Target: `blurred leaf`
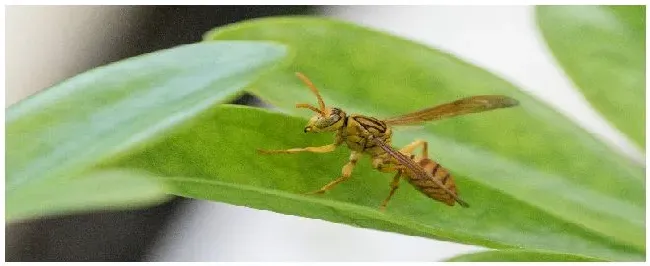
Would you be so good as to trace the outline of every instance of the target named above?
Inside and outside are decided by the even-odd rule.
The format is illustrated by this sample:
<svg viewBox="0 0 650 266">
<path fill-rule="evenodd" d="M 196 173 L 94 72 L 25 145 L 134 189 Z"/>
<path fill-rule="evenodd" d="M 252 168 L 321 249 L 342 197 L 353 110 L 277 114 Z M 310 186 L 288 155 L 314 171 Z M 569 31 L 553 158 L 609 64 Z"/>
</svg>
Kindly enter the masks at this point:
<svg viewBox="0 0 650 266">
<path fill-rule="evenodd" d="M 452 258 L 446 261 L 453 262 L 600 262 L 601 260 L 568 254 L 552 253 L 547 253 L 534 251 L 518 250 L 497 250 L 493 251 L 489 251 L 473 253 L 462 255 Z"/>
<path fill-rule="evenodd" d="M 550 49 L 565 71 L 585 96 L 587 100 L 613 124 L 641 147 L 645 147 L 645 48 L 645 6 L 539 6 L 536 11 L 538 25 Z"/>
<path fill-rule="evenodd" d="M 34 198 L 33 202 L 24 200 L 26 193 L 37 194 L 43 192 L 47 183 L 61 187 L 67 186 L 64 181 L 45 181 L 50 179 L 75 178 L 85 170 L 106 159 L 139 149 L 165 135 L 169 128 L 218 103 L 225 102 L 240 93 L 243 88 L 285 55 L 285 48 L 276 44 L 252 42 L 221 42 L 186 45 L 132 58 L 88 71 L 10 107 L 6 114 L 6 151 L 7 155 L 6 184 L 7 207 L 14 213 L 33 213 L 35 203 L 45 198 Z M 83 185 L 94 186 L 107 180 L 67 180 L 73 188 L 48 191 L 50 197 L 59 197 L 57 193 L 69 193 L 73 189 L 81 189 Z M 146 182 L 135 180 L 121 184 L 125 186 L 136 185 L 154 199 L 160 198 L 153 191 L 160 193 L 159 185 L 151 181 Z M 85 205 L 72 206 L 70 201 L 80 198 L 73 195 L 60 195 L 63 201 L 60 206 L 50 206 L 53 211 L 63 211 L 67 208 L 80 209 Z M 132 195 L 124 194 L 125 200 L 138 197 L 137 191 L 124 188 L 123 193 L 136 193 Z M 94 201 L 108 204 L 116 199 L 108 191 L 107 198 Z M 89 202 L 88 208 L 99 207 Z"/>
<path fill-rule="evenodd" d="M 320 89 L 327 104 L 340 107 L 350 113 L 360 113 L 383 117 L 401 114 L 470 95 L 503 94 L 518 99 L 522 105 L 516 108 L 440 121 L 421 130 L 397 131 L 393 140 L 398 147 L 417 138 L 429 140 L 432 155 L 457 176 L 461 193 L 473 207 L 468 210 L 449 208 L 427 200 L 419 194 L 409 194 L 409 189 L 401 189 L 388 212 L 402 219 L 413 220 L 436 229 L 432 235 L 475 244 L 487 243 L 582 254 L 617 260 L 641 260 L 645 251 L 645 196 L 644 169 L 618 154 L 553 109 L 524 93 L 504 80 L 442 52 L 379 32 L 342 22 L 316 18 L 271 18 L 246 22 L 215 30 L 205 35 L 205 39 L 265 40 L 285 43 L 293 48 L 295 61 L 284 69 L 266 77 L 250 90 L 284 112 L 309 117 L 311 112 L 292 108 L 296 102 L 315 102 L 314 96 L 292 75 L 295 70 L 309 75 Z M 343 185 L 328 198 L 343 202 L 375 208 L 388 191 L 387 180 L 376 180 L 379 173 L 356 171 L 353 179 L 362 182 Z M 255 161 L 257 166 L 281 160 L 291 160 L 295 166 L 304 164 L 305 159 L 315 160 L 319 165 L 300 169 L 316 174 L 316 168 L 328 170 L 317 175 L 320 181 L 301 188 L 311 190 L 336 177 L 347 156 L 338 153 L 336 164 L 322 159 L 333 155 L 301 155 L 272 158 L 236 156 L 240 163 Z M 266 179 L 289 178 L 285 173 L 289 169 L 263 168 L 262 177 Z M 281 123 L 278 136 L 290 136 L 291 128 Z M 289 146 L 269 143 L 261 148 L 275 149 Z M 217 177 L 238 176 L 236 168 Z M 303 136 L 294 146 L 306 146 Z M 244 137 L 249 141 L 260 135 L 249 134 Z M 359 194 L 360 187 L 372 192 Z M 365 226 L 379 227 L 369 221 Z M 243 168 L 249 173 L 255 166 Z M 302 127 L 295 127 L 294 132 L 301 132 Z"/>
<path fill-rule="evenodd" d="M 158 203 L 168 198 L 165 193 L 166 191 L 157 179 L 153 179 L 130 171 L 103 171 L 91 173 L 83 178 L 67 179 L 49 179 L 21 189 L 19 193 L 12 193 L 5 199 L 11 203 L 6 205 L 5 220 L 14 221 L 38 217 L 72 213 L 94 209 L 108 210 L 117 209 L 132 209 Z"/>
</svg>

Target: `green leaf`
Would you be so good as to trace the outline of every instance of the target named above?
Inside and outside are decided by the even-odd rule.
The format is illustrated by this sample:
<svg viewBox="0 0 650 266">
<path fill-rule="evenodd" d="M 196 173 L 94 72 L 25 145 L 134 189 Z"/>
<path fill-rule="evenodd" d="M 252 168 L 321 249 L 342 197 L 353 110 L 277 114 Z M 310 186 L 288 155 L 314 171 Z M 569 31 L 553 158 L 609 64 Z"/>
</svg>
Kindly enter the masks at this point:
<svg viewBox="0 0 650 266">
<path fill-rule="evenodd" d="M 62 187 L 68 182 L 78 190 L 84 185 L 93 186 L 100 181 L 76 180 L 58 181 L 58 179 L 83 178 L 84 172 L 105 160 L 144 148 L 164 136 L 171 128 L 218 103 L 226 102 L 241 92 L 244 86 L 251 82 L 285 55 L 285 48 L 277 44 L 254 42 L 234 41 L 186 45 L 132 58 L 88 71 L 10 107 L 6 114 L 6 181 L 7 208 L 18 214 L 25 213 L 35 214 L 32 202 L 24 200 L 24 194 L 45 189 L 45 184 Z M 131 182 L 115 177 L 125 186 L 138 186 L 144 191 L 160 191 L 154 181 L 147 190 L 146 183 L 136 180 Z M 54 211 L 64 211 L 68 203 L 59 206 L 51 206 Z M 96 201 L 108 204 L 115 198 L 108 198 Z M 55 190 L 48 192 L 52 198 L 60 194 Z M 123 195 L 128 199 L 139 195 Z M 161 196 L 149 193 L 154 199 Z M 81 204 L 70 208 L 81 209 Z M 99 206 L 90 203 L 89 208 Z M 133 190 L 123 190 L 132 193 L 138 192 Z M 59 193 L 70 193 L 62 189 Z M 34 202 L 43 201 L 35 197 Z"/>
<path fill-rule="evenodd" d="M 602 260 L 568 254 L 554 253 L 548 253 L 535 251 L 519 250 L 495 250 L 493 251 L 489 251 L 466 254 L 451 258 L 446 261 L 453 262 L 601 262 Z"/>
<path fill-rule="evenodd" d="M 432 155 L 456 175 L 461 193 L 473 207 L 466 210 L 444 207 L 428 201 L 416 202 L 423 196 L 409 193 L 400 188 L 389 212 L 394 216 L 436 228 L 428 234 L 468 243 L 499 243 L 503 245 L 581 254 L 615 260 L 642 260 L 645 252 L 645 188 L 644 169 L 620 155 L 544 103 L 524 93 L 506 81 L 443 52 L 372 30 L 342 22 L 316 18 L 293 18 L 261 19 L 233 25 L 205 34 L 205 40 L 264 40 L 285 43 L 293 48 L 295 59 L 292 64 L 257 83 L 251 91 L 285 112 L 306 118 L 313 114 L 303 109 L 297 110 L 292 107 L 298 102 L 315 102 L 314 96 L 293 75 L 294 70 L 303 72 L 317 84 L 327 104 L 342 108 L 349 113 L 362 113 L 382 118 L 405 113 L 471 95 L 494 94 L 508 95 L 520 101 L 520 107 L 477 115 L 472 115 L 433 123 L 420 130 L 396 131 L 393 138 L 395 146 L 405 145 L 417 137 L 429 141 Z M 376 181 L 381 173 L 356 171 L 353 179 L 364 182 L 344 184 L 327 198 L 358 205 L 376 207 L 387 192 L 387 180 Z M 328 176 L 303 189 L 313 189 L 336 177 L 346 159 L 345 155 L 313 155 L 301 154 L 278 159 L 238 156 L 240 162 L 256 162 L 245 169 L 249 172 L 271 160 L 290 160 L 299 165 L 304 165 L 304 157 L 318 162 L 317 166 L 301 168 L 316 176 Z M 256 172 L 266 179 L 289 178 L 285 168 Z M 292 128 L 282 124 L 279 136 L 288 137 Z M 290 146 L 269 144 L 260 148 L 285 148 Z M 362 187 L 372 191 L 361 195 L 354 190 Z M 219 179 L 238 175 L 233 172 L 224 172 Z M 306 146 L 305 136 L 294 146 Z M 336 164 L 324 160 L 332 156 L 337 159 Z M 248 134 L 247 141 L 262 136 Z M 376 224 L 368 222 L 365 226 L 377 228 Z M 311 175 L 293 178 L 314 179 Z M 301 132 L 303 127 L 295 127 L 294 131 Z"/>
<path fill-rule="evenodd" d="M 522 246 L 570 251 L 621 260 L 643 260 L 643 253 L 616 244 L 579 226 L 566 222 L 501 192 L 460 175 L 457 182 L 463 197 L 472 204 L 471 208 L 451 208 L 426 198 L 406 183 L 401 186 L 385 213 L 378 211 L 379 204 L 388 193 L 388 183 L 392 175 L 382 174 L 372 169 L 368 160 L 361 160 L 354 171 L 353 178 L 337 187 L 325 196 L 306 196 L 301 193 L 315 190 L 338 176 L 349 152 L 343 147 L 330 154 L 313 154 L 262 156 L 255 151 L 260 148 L 279 148 L 323 145 L 332 141 L 332 136 L 325 134 L 306 134 L 301 131 L 307 120 L 252 108 L 224 105 L 199 116 L 156 146 L 103 167 L 138 168 L 147 170 L 168 180 L 177 195 L 222 202 L 357 226 L 464 243 L 482 245 L 494 248 L 511 248 Z"/>
<path fill-rule="evenodd" d="M 19 193 L 12 193 L 7 196 L 6 201 L 12 203 L 6 205 L 5 220 L 15 221 L 39 217 L 75 213 L 95 209 L 109 210 L 114 209 L 133 209 L 159 203 L 167 199 L 163 185 L 157 180 L 142 174 L 137 174 L 131 171 L 101 171 L 91 173 L 83 178 L 68 179 L 49 179 L 21 189 Z"/>
<path fill-rule="evenodd" d="M 564 70 L 582 92 L 588 101 L 610 121 L 613 125 L 626 134 L 641 147 L 645 147 L 645 48 L 645 6 L 541 6 L 536 9 L 537 22 L 550 49 Z"/>
</svg>

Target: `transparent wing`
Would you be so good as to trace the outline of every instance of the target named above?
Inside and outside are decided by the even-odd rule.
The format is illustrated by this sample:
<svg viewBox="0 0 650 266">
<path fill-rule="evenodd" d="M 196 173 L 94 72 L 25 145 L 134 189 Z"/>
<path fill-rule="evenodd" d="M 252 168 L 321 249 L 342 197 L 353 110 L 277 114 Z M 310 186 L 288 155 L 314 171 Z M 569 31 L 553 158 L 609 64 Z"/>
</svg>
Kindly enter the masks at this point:
<svg viewBox="0 0 650 266">
<path fill-rule="evenodd" d="M 385 119 L 384 122 L 388 125 L 394 126 L 401 125 L 410 125 L 419 124 L 428 121 L 438 120 L 451 117 L 473 113 L 477 113 L 495 109 L 511 107 L 519 104 L 517 100 L 506 96 L 498 95 L 482 95 L 464 98 L 451 102 L 396 117 Z"/>
<path fill-rule="evenodd" d="M 469 204 L 464 201 L 457 196 L 454 192 L 450 190 L 439 180 L 435 178 L 428 173 L 412 159 L 399 152 L 394 149 L 389 145 L 377 138 L 373 138 L 372 140 L 392 157 L 396 159 L 399 163 L 410 170 L 416 175 L 420 178 L 426 178 L 432 180 L 448 194 L 457 202 L 463 207 L 469 207 Z"/>
</svg>

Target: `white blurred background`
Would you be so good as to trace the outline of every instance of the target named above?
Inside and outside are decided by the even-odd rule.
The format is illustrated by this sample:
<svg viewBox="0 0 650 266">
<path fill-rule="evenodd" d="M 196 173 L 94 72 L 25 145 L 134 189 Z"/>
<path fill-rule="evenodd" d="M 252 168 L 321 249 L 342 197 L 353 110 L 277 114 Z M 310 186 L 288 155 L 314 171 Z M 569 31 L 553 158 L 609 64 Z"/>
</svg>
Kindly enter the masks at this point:
<svg viewBox="0 0 650 266">
<path fill-rule="evenodd" d="M 180 203 L 154 234 L 139 258 L 143 260 L 164 261 L 437 261 L 460 254 L 482 250 L 483 248 L 351 227 L 343 225 L 210 202 L 193 200 Z M 627 155 L 640 161 L 644 160 L 642 153 L 592 109 L 559 68 L 543 42 L 535 24 L 533 7 L 521 6 L 460 7 L 446 6 L 412 7 L 352 7 L 318 7 L 311 11 L 324 15 L 339 18 L 376 28 L 444 50 L 474 64 L 487 69 L 547 102 Z M 142 15 L 148 12 L 145 8 L 121 7 L 6 7 L 6 107 L 29 95 L 89 68 L 110 61 L 112 50 L 102 51 L 103 47 L 126 44 L 120 42 L 132 28 L 144 23 Z M 27 234 L 14 233 L 7 241 L 8 249 L 13 241 L 22 241 Z"/>
</svg>

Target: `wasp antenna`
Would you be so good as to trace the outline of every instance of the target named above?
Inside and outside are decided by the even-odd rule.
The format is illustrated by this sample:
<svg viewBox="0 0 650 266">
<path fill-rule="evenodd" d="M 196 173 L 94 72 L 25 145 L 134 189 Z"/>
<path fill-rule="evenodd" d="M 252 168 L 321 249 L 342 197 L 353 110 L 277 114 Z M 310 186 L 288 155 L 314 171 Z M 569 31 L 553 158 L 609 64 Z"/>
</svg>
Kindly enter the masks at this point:
<svg viewBox="0 0 650 266">
<path fill-rule="evenodd" d="M 315 107 L 309 104 L 302 103 L 300 104 L 296 104 L 295 108 L 306 108 L 311 110 L 319 114 L 324 115 L 325 115 L 322 111 Z"/>
<path fill-rule="evenodd" d="M 318 90 L 310 80 L 303 74 L 299 72 L 295 72 L 296 76 L 316 95 L 319 105 L 320 109 L 320 113 L 324 114 L 322 115 L 327 115 L 327 110 L 325 106 L 324 102 Z"/>
</svg>

